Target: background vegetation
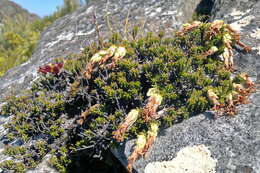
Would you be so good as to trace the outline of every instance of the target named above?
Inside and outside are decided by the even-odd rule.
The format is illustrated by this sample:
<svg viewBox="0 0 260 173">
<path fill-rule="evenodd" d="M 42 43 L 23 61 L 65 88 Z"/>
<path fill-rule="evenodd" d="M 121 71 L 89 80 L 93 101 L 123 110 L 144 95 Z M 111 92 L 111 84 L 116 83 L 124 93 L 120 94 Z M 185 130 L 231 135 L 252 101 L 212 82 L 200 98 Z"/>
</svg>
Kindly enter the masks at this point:
<svg viewBox="0 0 260 173">
<path fill-rule="evenodd" d="M 27 61 L 32 55 L 34 51 L 40 37 L 40 33 L 48 26 L 52 24 L 55 20 L 61 17 L 74 11 L 82 5 L 86 4 L 88 2 L 87 0 L 83 2 L 79 0 L 64 0 L 64 4 L 62 7 L 58 7 L 56 12 L 49 16 L 47 16 L 41 19 L 37 19 L 37 17 L 32 20 L 32 18 L 28 18 L 29 14 L 26 15 L 23 13 L 16 14 L 15 17 L 13 14 L 7 15 L 0 15 L 0 77 L 4 75 L 5 72 L 9 69 Z"/>
</svg>

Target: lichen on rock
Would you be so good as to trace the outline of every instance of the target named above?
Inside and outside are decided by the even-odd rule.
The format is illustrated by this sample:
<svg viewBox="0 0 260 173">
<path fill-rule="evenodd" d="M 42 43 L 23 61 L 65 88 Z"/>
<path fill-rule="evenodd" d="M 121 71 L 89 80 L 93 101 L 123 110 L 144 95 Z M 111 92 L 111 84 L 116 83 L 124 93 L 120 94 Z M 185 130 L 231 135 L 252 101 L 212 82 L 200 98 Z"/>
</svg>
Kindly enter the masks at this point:
<svg viewBox="0 0 260 173">
<path fill-rule="evenodd" d="M 182 149 L 178 152 L 176 157 L 172 160 L 171 161 L 153 162 L 149 163 L 145 168 L 145 173 L 216 173 L 215 169 L 217 161 L 217 160 L 213 159 L 211 156 L 210 150 L 204 145 L 199 145 L 197 146 L 189 146 Z"/>
</svg>

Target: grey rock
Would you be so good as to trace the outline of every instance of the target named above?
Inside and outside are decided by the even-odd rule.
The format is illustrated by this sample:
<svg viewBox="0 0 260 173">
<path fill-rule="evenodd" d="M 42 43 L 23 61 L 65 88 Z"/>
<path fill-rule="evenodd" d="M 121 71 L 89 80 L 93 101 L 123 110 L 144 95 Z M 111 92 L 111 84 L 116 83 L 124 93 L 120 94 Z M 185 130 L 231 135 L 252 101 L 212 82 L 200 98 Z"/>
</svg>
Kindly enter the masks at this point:
<svg viewBox="0 0 260 173">
<path fill-rule="evenodd" d="M 158 137 L 149 152 L 148 157 L 140 159 L 134 164 L 134 169 L 139 173 L 143 173 L 146 165 L 151 162 L 158 161 L 165 161 L 172 160 L 180 149 L 188 146 L 204 144 L 210 149 L 213 158 L 217 159 L 217 172 L 226 173 L 260 173 L 260 91 L 258 87 L 257 92 L 250 96 L 250 104 L 239 106 L 239 113 L 234 117 L 222 117 L 215 120 L 212 117 L 212 112 L 208 112 L 193 117 L 169 128 L 161 130 Z M 212 10 L 211 20 L 222 19 L 231 24 L 241 31 L 241 35 L 242 41 L 252 47 L 253 51 L 249 53 L 242 51 L 240 47 L 235 48 L 235 63 L 238 70 L 244 72 L 248 72 L 252 79 L 258 84 L 260 83 L 260 22 L 260 1 L 254 0 L 235 0 L 231 1 L 215 0 Z M 135 141 L 134 139 L 122 144 L 119 148 L 113 150 L 114 154 L 119 158 L 124 165 L 127 165 L 127 158 L 133 150 Z"/>
<path fill-rule="evenodd" d="M 167 28 L 167 31 L 170 32 L 175 29 L 181 24 L 190 19 L 196 7 L 200 0 L 177 0 L 173 1 L 165 0 L 101 0 L 97 1 L 92 1 L 85 7 L 83 7 L 72 14 L 65 16 L 57 21 L 51 26 L 44 31 L 39 42 L 38 47 L 29 61 L 8 71 L 0 80 L 0 102 L 5 97 L 11 94 L 18 94 L 23 89 L 27 88 L 37 77 L 37 71 L 38 67 L 51 61 L 56 58 L 62 57 L 66 57 L 72 54 L 81 52 L 81 49 L 93 42 L 98 40 L 94 18 L 94 13 L 100 30 L 100 34 L 105 40 L 113 32 L 118 31 L 124 34 L 126 20 L 128 20 L 128 24 L 129 32 L 134 25 L 140 26 L 144 32 L 153 31 L 159 31 L 160 29 Z"/>
<path fill-rule="evenodd" d="M 168 161 L 174 158 L 179 150 L 187 146 L 198 145 L 203 144 L 207 146 L 211 152 L 213 158 L 218 160 L 217 165 L 217 172 L 233 173 L 247 167 L 253 170 L 252 173 L 258 173 L 260 169 L 260 155 L 259 151 L 260 147 L 260 129 L 259 125 L 260 99 L 260 93 L 252 94 L 252 104 L 240 106 L 240 113 L 233 118 L 231 117 L 222 117 L 213 121 L 211 113 L 206 113 L 190 118 L 190 119 L 166 129 L 161 130 L 154 144 L 148 153 L 148 157 L 140 159 L 135 163 L 134 167 L 136 171 L 142 173 L 146 165 L 151 162 L 160 161 Z M 133 150 L 135 143 L 135 139 L 127 142 L 116 150 L 113 154 L 117 155 L 121 162 L 127 165 L 127 158 Z"/>
</svg>

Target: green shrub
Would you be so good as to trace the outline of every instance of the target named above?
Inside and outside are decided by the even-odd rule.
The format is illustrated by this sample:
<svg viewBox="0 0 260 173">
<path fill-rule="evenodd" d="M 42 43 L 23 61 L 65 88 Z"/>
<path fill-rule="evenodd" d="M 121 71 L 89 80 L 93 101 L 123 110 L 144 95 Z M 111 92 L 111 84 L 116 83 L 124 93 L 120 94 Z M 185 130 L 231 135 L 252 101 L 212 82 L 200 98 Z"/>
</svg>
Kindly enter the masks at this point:
<svg viewBox="0 0 260 173">
<path fill-rule="evenodd" d="M 48 152 L 54 156 L 49 161 L 61 172 L 69 172 L 70 168 L 79 164 L 80 159 L 102 158 L 102 152 L 115 144 L 114 133 L 122 124 L 130 111 L 134 109 L 143 114 L 150 97 L 147 93 L 152 88 L 155 96 L 159 98 L 158 110 L 164 111 L 164 114 L 151 120 L 166 127 L 196 114 L 204 112 L 214 106 L 208 96 L 208 91 L 215 92 L 221 104 L 225 105 L 227 96 L 234 91 L 229 71 L 218 57 L 224 51 L 219 51 L 206 57 L 203 53 L 207 51 L 214 45 L 220 47 L 224 45 L 223 40 L 223 31 L 218 32 L 212 39 L 205 39 L 204 35 L 208 30 L 210 24 L 205 23 L 184 35 L 177 35 L 164 39 L 163 34 L 157 35 L 149 33 L 144 37 L 130 41 L 122 39 L 118 34 L 112 36 L 109 41 L 100 45 L 93 44 L 86 48 L 80 56 L 64 60 L 64 68 L 59 72 L 43 71 L 41 78 L 36 81 L 30 90 L 23 96 L 9 98 L 0 113 L 4 116 L 12 116 L 12 121 L 6 124 L 9 133 L 7 136 L 10 144 L 13 140 L 21 140 L 27 149 L 26 153 L 18 151 L 7 151 L 6 154 L 12 156 L 17 153 L 23 155 L 22 160 L 26 168 L 34 167 Z M 93 55 L 98 58 L 96 53 L 100 50 L 106 50 L 112 46 L 123 46 L 126 50 L 126 54 L 116 62 L 110 59 L 105 63 L 98 66 L 94 63 L 94 67 L 88 77 L 86 75 L 94 61 Z M 137 134 L 146 132 L 150 128 L 149 123 L 141 116 L 137 116 L 136 121 L 122 137 L 126 139 L 134 138 Z M 1 168 L 6 169 L 16 170 L 8 163 L 2 163 Z M 28 144 L 31 140 L 46 141 L 29 145 Z M 49 66 L 53 68 L 54 64 Z"/>
</svg>

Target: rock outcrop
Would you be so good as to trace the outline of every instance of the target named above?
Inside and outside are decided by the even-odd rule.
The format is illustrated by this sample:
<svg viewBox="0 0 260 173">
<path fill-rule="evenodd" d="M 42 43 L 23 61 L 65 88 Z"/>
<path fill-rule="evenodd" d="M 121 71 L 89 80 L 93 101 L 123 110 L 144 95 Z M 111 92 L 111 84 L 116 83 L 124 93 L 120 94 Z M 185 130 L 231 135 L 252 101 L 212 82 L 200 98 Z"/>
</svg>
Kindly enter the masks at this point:
<svg viewBox="0 0 260 173">
<path fill-rule="evenodd" d="M 91 42 L 98 40 L 97 27 L 99 28 L 101 36 L 106 39 L 111 32 L 119 30 L 124 33 L 126 28 L 131 29 L 135 24 L 143 27 L 144 32 L 151 31 L 158 31 L 165 28 L 169 33 L 191 18 L 193 13 L 201 0 L 177 0 L 173 1 L 161 0 L 124 0 L 120 1 L 114 0 L 107 1 L 103 0 L 98 1 L 89 3 L 87 7 L 83 7 L 72 14 L 64 17 L 56 21 L 53 25 L 46 29 L 42 35 L 37 49 L 31 59 L 25 63 L 8 71 L 4 77 L 0 79 L 0 102 L 6 96 L 12 94 L 18 94 L 23 89 L 28 88 L 33 81 L 37 79 L 37 71 L 38 67 L 49 62 L 58 57 L 66 57 L 74 53 L 78 53 L 87 45 Z M 239 110 L 239 114 L 234 117 L 222 117 L 216 120 L 212 119 L 212 112 L 208 112 L 191 118 L 183 122 L 161 131 L 156 141 L 149 152 L 148 158 L 138 160 L 134 166 L 136 171 L 142 173 L 146 165 L 151 162 L 158 161 L 168 161 L 173 159 L 178 151 L 185 147 L 193 145 L 206 145 L 212 153 L 212 157 L 217 160 L 217 172 L 259 173 L 260 169 L 260 93 L 258 89 L 250 98 L 250 104 L 240 106 Z M 255 0 L 243 0 L 227 1 L 215 0 L 211 10 L 211 20 L 220 19 L 224 19 L 227 23 L 231 23 L 237 27 L 241 32 L 243 41 L 253 47 L 253 51 L 248 54 L 237 48 L 234 57 L 236 64 L 237 70 L 248 72 L 254 81 L 259 83 L 260 75 L 260 35 L 259 31 L 260 13 L 260 2 Z M 115 150 L 113 150 L 114 154 L 126 165 L 128 157 L 132 151 L 135 140 L 130 140 Z M 39 172 L 49 168 L 43 163 L 38 169 L 31 172 Z M 0 130 L 4 132 L 2 124 Z M 6 121 L 5 118 L 0 121 Z"/>
<path fill-rule="evenodd" d="M 260 96 L 259 86 L 257 90 L 250 98 L 250 104 L 239 106 L 239 113 L 234 117 L 221 117 L 215 120 L 212 117 L 212 112 L 208 112 L 191 118 L 181 123 L 161 131 L 159 136 L 145 159 L 140 159 L 134 166 L 137 172 L 142 173 L 148 163 L 156 161 L 168 161 L 173 159 L 178 151 L 185 147 L 195 145 L 199 145 L 203 144 L 207 146 L 211 152 L 213 158 L 217 159 L 217 165 L 216 172 L 235 173 L 256 173 L 260 172 Z M 260 32 L 259 28 L 260 24 L 260 2 L 255 0 L 244 0 L 226 1 L 216 0 L 211 11 L 211 20 L 221 19 L 224 20 L 241 32 L 241 37 L 244 42 L 253 48 L 250 54 L 245 53 L 237 47 L 234 57 L 237 70 L 243 72 L 247 72 L 256 84 L 260 84 Z M 126 166 L 127 158 L 133 150 L 134 140 L 125 143 L 121 148 L 113 151 Z"/>
</svg>

